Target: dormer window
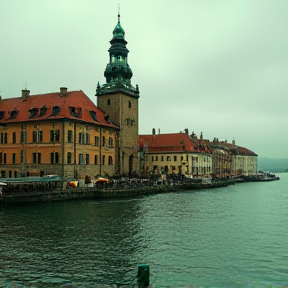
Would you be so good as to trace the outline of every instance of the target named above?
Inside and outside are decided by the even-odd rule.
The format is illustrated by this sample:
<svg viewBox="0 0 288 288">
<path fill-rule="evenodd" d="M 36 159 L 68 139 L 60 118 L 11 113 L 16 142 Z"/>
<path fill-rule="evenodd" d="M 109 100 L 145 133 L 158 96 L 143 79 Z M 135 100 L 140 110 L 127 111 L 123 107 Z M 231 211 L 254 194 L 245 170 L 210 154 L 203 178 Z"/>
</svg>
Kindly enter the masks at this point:
<svg viewBox="0 0 288 288">
<path fill-rule="evenodd" d="M 10 116 L 8 120 L 15 119 L 16 119 L 17 116 L 19 112 L 20 111 L 14 110 L 10 111 L 9 112 Z"/>
<path fill-rule="evenodd" d="M 109 119 L 109 115 L 105 115 L 104 118 L 106 122 L 110 123 Z"/>
<path fill-rule="evenodd" d="M 4 117 L 5 113 L 5 111 L 0 111 L 0 119 L 1 121 Z"/>
<path fill-rule="evenodd" d="M 39 117 L 40 117 L 46 114 L 47 108 L 45 104 L 40 110 Z"/>
<path fill-rule="evenodd" d="M 81 117 L 81 113 L 82 111 L 80 106 L 77 110 L 75 107 L 69 107 L 70 109 L 70 113 L 72 117 L 79 117 L 77 118 Z"/>
<path fill-rule="evenodd" d="M 38 108 L 32 108 L 28 110 L 29 114 L 29 118 L 32 118 L 37 116 Z"/>
<path fill-rule="evenodd" d="M 60 107 L 58 106 L 54 106 L 52 110 L 52 115 L 50 116 L 55 116 L 59 115 L 60 111 Z"/>
<path fill-rule="evenodd" d="M 94 121 L 98 122 L 97 118 L 96 117 L 96 112 L 94 111 L 90 111 L 90 113 Z"/>
</svg>

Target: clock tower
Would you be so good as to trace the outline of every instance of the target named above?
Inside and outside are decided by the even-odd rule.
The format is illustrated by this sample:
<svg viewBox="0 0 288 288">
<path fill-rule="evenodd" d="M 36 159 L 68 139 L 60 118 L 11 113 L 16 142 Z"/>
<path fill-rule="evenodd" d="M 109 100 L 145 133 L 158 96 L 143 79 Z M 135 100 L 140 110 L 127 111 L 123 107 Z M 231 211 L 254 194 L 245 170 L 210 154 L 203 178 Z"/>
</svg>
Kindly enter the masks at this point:
<svg viewBox="0 0 288 288">
<path fill-rule="evenodd" d="M 97 102 L 97 106 L 108 114 L 110 121 L 119 126 L 119 130 L 115 149 L 116 153 L 115 166 L 115 173 L 119 175 L 124 174 L 131 176 L 131 173 L 139 170 L 138 159 L 138 128 L 139 124 L 138 113 L 138 109 L 139 89 L 137 84 L 134 88 L 131 83 L 131 79 L 133 74 L 128 62 L 128 55 L 129 51 L 126 47 L 127 43 L 125 39 L 125 33 L 120 23 L 120 14 L 118 14 L 118 22 L 113 31 L 113 36 L 110 42 L 111 46 L 108 51 L 109 53 L 109 61 L 104 72 L 104 75 L 106 79 L 106 84 L 100 85 L 98 81 L 96 90 Z"/>
</svg>

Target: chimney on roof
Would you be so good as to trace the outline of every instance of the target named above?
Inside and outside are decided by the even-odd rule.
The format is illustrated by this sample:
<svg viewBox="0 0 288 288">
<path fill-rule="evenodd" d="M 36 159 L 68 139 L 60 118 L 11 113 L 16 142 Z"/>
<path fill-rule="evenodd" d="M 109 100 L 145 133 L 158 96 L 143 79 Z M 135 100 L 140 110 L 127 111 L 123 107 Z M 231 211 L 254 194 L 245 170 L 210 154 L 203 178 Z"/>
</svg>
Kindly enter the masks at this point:
<svg viewBox="0 0 288 288">
<path fill-rule="evenodd" d="M 235 139 L 233 139 L 232 142 L 233 145 L 235 145 Z"/>
<path fill-rule="evenodd" d="M 152 135 L 156 136 L 155 135 L 155 128 L 153 128 L 152 131 Z"/>
<path fill-rule="evenodd" d="M 188 136 L 189 136 L 189 132 L 187 128 L 185 129 L 184 130 L 185 134 Z"/>
<path fill-rule="evenodd" d="M 160 134 L 160 128 L 158 128 L 158 134 Z"/>
<path fill-rule="evenodd" d="M 60 87 L 60 97 L 62 97 L 67 96 L 67 87 Z"/>
<path fill-rule="evenodd" d="M 201 131 L 200 138 L 202 141 L 203 139 L 203 133 Z"/>
<path fill-rule="evenodd" d="M 25 89 L 23 90 L 22 91 L 22 97 L 21 95 L 22 101 L 26 101 L 28 99 L 30 92 L 29 90 Z"/>
<path fill-rule="evenodd" d="M 190 136 L 191 139 L 197 139 L 197 136 L 194 132 L 194 130 Z"/>
</svg>

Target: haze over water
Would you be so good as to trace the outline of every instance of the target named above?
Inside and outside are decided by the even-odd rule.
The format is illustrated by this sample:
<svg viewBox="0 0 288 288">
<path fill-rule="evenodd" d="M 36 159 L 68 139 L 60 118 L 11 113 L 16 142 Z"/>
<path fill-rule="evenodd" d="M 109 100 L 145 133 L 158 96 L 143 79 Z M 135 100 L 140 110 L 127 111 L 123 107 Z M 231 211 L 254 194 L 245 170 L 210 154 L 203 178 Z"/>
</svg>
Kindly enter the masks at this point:
<svg viewBox="0 0 288 288">
<path fill-rule="evenodd" d="M 162 194 L 132 199 L 105 201 L 84 200 L 17 207 L 2 207 L 0 211 L 0 287 L 5 287 L 13 280 L 18 286 L 48 287 L 71 283 L 80 287 L 94 287 L 98 284 L 127 283 L 134 282 L 138 265 L 143 263 L 151 265 L 151 282 L 156 287 L 281 287 L 288 284 L 288 174 L 279 174 L 281 180 L 273 182 L 244 183 L 217 189 Z"/>
</svg>

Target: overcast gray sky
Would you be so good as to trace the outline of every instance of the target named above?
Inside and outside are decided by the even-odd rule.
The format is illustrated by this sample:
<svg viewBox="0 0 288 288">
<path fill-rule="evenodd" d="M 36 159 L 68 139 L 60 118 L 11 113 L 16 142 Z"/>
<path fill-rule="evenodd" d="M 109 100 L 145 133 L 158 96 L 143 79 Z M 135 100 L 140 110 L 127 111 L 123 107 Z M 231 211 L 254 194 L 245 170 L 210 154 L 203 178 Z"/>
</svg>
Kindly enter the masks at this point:
<svg viewBox="0 0 288 288">
<path fill-rule="evenodd" d="M 162 133 L 172 133 L 182 131 L 186 128 L 198 135 L 203 132 L 204 138 L 212 140 L 215 136 L 220 140 L 236 141 L 237 145 L 245 147 L 264 157 L 288 158 L 288 78 L 288 0 L 147 0 L 143 1 L 131 0 L 0 0 L 0 94 L 2 98 L 19 97 L 23 88 L 27 87 L 32 95 L 58 91 L 61 85 L 71 90 L 83 90 L 96 104 L 95 89 L 98 81 L 105 84 L 104 70 L 109 60 L 108 51 L 113 30 L 117 23 L 118 4 L 120 1 L 121 24 L 126 33 L 127 47 L 130 51 L 128 61 L 133 72 L 132 85 L 139 84 L 140 94 L 139 104 L 140 118 L 139 133 L 150 134 L 153 128 Z"/>
</svg>

